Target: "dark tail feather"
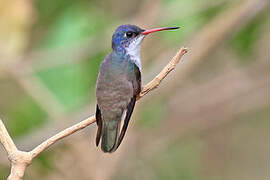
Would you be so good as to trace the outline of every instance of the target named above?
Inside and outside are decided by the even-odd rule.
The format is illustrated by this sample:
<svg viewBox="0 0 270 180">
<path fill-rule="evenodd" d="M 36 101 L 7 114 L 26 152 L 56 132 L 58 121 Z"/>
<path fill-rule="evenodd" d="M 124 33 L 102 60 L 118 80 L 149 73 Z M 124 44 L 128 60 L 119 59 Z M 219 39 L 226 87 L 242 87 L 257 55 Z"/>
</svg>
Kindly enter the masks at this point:
<svg viewBox="0 0 270 180">
<path fill-rule="evenodd" d="M 101 149 L 105 152 L 110 152 L 110 153 L 115 151 L 117 149 L 115 148 L 118 136 L 118 130 L 120 119 L 119 120 L 107 122 L 104 122 L 102 132 L 102 136 Z"/>
<path fill-rule="evenodd" d="M 134 96 L 131 100 L 129 104 L 128 104 L 126 116 L 124 122 L 124 124 L 122 128 L 120 136 L 119 136 L 117 145 L 115 149 L 116 150 L 120 145 L 125 135 L 130 119 L 131 115 L 132 115 L 136 100 L 136 96 Z"/>
<path fill-rule="evenodd" d="M 96 121 L 98 128 L 96 138 L 96 146 L 98 146 L 100 141 L 102 130 L 102 124 L 101 113 L 99 108 L 97 104 L 96 109 Z"/>
<path fill-rule="evenodd" d="M 111 153 L 115 151 L 120 145 L 125 135 L 131 116 L 135 105 L 136 99 L 135 95 L 128 105 L 125 119 L 124 120 L 124 124 L 121 130 L 120 136 L 118 130 L 121 123 L 121 118 L 123 117 L 119 117 L 119 119 L 115 119 L 114 121 L 104 121 L 102 124 L 101 118 L 101 114 L 99 109 L 97 105 L 97 109 L 96 116 L 98 127 L 98 128 L 96 140 L 97 147 L 98 145 L 101 137 L 102 135 L 101 149 L 105 152 L 109 152 Z"/>
</svg>

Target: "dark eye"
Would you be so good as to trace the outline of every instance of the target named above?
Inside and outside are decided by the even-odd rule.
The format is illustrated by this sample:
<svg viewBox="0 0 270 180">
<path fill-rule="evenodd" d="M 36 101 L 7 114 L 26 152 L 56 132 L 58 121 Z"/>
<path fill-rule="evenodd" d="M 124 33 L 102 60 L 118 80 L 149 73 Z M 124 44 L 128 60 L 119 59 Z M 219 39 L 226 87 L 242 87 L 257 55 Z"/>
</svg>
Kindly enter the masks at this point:
<svg viewBox="0 0 270 180">
<path fill-rule="evenodd" d="M 129 39 L 130 38 L 135 34 L 133 32 L 129 31 L 127 33 L 126 31 L 126 35 Z"/>
</svg>

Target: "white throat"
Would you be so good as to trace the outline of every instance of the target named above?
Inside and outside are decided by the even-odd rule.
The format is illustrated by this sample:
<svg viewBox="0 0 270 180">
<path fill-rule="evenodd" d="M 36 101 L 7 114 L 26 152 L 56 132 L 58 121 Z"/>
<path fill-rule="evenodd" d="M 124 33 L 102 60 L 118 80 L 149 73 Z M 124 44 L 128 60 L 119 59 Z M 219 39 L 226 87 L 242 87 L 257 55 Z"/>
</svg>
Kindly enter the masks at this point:
<svg viewBox="0 0 270 180">
<path fill-rule="evenodd" d="M 145 36 L 141 35 L 132 42 L 130 43 L 128 47 L 124 48 L 126 49 L 126 53 L 130 56 L 131 60 L 132 61 L 137 65 L 140 70 L 142 69 L 140 56 L 141 46 L 142 40 L 145 38 L 143 37 Z"/>
</svg>

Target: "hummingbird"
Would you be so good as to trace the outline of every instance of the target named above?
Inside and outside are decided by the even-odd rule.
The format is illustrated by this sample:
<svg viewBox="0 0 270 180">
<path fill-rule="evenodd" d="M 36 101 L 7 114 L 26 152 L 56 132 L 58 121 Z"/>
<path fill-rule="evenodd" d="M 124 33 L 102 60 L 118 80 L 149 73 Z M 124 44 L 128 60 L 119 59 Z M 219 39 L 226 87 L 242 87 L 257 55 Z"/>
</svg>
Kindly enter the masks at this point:
<svg viewBox="0 0 270 180">
<path fill-rule="evenodd" d="M 112 37 L 112 50 L 101 63 L 96 85 L 96 96 L 97 100 L 96 111 L 96 121 L 98 128 L 96 138 L 96 146 L 98 146 L 101 138 L 101 149 L 105 152 L 113 153 L 119 146 L 124 138 L 136 101 L 136 96 L 141 92 L 141 70 L 142 68 L 140 56 L 141 46 L 143 39 L 149 34 L 160 31 L 177 29 L 180 27 L 168 27 L 145 30 L 135 25 L 126 24 L 118 27 L 115 31 Z"/>
</svg>

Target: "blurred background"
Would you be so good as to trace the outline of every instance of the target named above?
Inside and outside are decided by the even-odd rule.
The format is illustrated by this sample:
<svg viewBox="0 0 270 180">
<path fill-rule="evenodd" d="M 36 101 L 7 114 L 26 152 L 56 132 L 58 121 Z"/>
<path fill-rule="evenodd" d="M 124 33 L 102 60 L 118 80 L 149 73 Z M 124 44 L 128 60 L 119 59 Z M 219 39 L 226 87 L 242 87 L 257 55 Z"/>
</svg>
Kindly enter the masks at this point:
<svg viewBox="0 0 270 180">
<path fill-rule="evenodd" d="M 113 154 L 104 154 L 95 145 L 96 124 L 91 126 L 73 135 L 68 137 L 41 154 L 26 171 L 25 180 L 93 179 L 106 180 L 136 179 L 155 180 L 171 179 L 192 180 L 252 180 L 256 179 L 265 180 L 270 179 L 270 58 L 270 15 L 269 0 L 155 0 L 45 0 L 0 0 L 0 115 L 19 148 L 23 150 L 30 150 L 48 137 L 94 113 L 95 109 L 95 84 L 100 62 L 111 49 L 111 35 L 119 24 L 135 24 L 146 29 L 165 26 L 182 26 L 178 31 L 157 33 L 146 38 L 142 46 L 143 80 L 144 84 L 151 80 L 174 55 L 181 46 L 189 47 L 189 52 L 177 67 L 162 83 L 157 90 L 153 91 L 137 103 L 127 134 L 120 148 Z M 9 173 L 9 162 L 2 147 L 0 153 L 0 179 L 5 179 Z"/>
</svg>

